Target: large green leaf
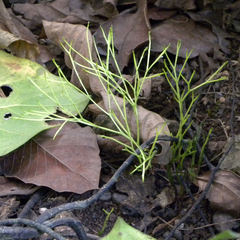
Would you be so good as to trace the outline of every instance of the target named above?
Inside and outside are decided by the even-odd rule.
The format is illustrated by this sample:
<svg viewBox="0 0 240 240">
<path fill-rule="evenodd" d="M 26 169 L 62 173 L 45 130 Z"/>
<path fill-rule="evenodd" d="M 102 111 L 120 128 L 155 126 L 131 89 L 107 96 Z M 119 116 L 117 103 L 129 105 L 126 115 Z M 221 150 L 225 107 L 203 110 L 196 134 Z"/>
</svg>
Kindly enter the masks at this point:
<svg viewBox="0 0 240 240">
<path fill-rule="evenodd" d="M 0 156 L 3 156 L 17 148 L 23 144 L 39 132 L 49 128 L 49 126 L 43 119 L 59 110 L 67 114 L 77 114 L 77 108 L 81 113 L 88 103 L 88 99 L 70 84 L 65 80 L 50 73 L 45 68 L 38 64 L 29 60 L 15 57 L 0 50 L 0 137 L 1 141 L 0 150 Z M 35 112 L 42 112 L 39 115 Z"/>
<path fill-rule="evenodd" d="M 218 234 L 214 237 L 208 240 L 218 240 L 233 239 L 238 239 L 240 238 L 240 234 L 232 231 L 231 230 L 227 230 L 223 232 Z"/>
<path fill-rule="evenodd" d="M 122 218 L 118 217 L 118 218 L 113 227 L 110 233 L 106 236 L 101 239 L 104 240 L 143 240 L 156 240 L 156 239 L 150 236 L 143 233 L 127 224 Z"/>
</svg>

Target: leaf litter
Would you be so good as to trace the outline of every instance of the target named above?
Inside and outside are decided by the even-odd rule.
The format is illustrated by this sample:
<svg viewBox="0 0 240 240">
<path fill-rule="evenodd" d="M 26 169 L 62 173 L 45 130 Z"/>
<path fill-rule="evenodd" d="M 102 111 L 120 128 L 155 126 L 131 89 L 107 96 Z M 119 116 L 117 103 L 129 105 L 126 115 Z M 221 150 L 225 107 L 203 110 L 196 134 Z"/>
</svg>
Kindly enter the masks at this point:
<svg viewBox="0 0 240 240">
<path fill-rule="evenodd" d="M 80 194 L 89 190 L 98 188 L 98 184 L 101 165 L 99 154 L 99 150 L 95 135 L 89 127 L 80 128 L 77 123 L 66 123 L 54 140 L 52 139 L 56 133 L 57 129 L 53 128 L 39 134 L 20 148 L 12 153 L 1 159 L 1 166 L 2 174 L 8 177 L 15 177 L 26 183 L 30 183 L 39 186 L 46 186 L 58 192 L 74 192 Z"/>
<path fill-rule="evenodd" d="M 180 2 L 176 1 L 153 1 L 139 0 L 136 4 L 132 1 L 122 1 L 118 3 L 103 1 L 73 1 L 60 0 L 47 3 L 41 2 L 34 4 L 14 4 L 13 11 L 10 16 L 15 26 L 25 32 L 20 34 L 16 34 L 7 28 L 6 18 L 1 18 L 1 45 L 1 49 L 7 49 L 18 56 L 28 58 L 36 62 L 43 64 L 53 57 L 58 58 L 49 50 L 48 45 L 43 46 L 37 42 L 31 31 L 35 31 L 43 26 L 48 39 L 58 45 L 62 38 L 71 40 L 77 50 L 84 56 L 88 56 L 86 50 L 87 42 L 83 35 L 89 21 L 91 31 L 96 39 L 99 52 L 104 55 L 106 46 L 102 38 L 101 26 L 106 34 L 110 26 L 113 26 L 115 47 L 117 51 L 117 57 L 120 68 L 125 73 L 134 75 L 131 69 L 132 61 L 131 57 L 133 49 L 137 53 L 148 40 L 148 31 L 152 33 L 152 53 L 161 51 L 163 46 L 170 45 L 169 52 L 174 55 L 176 51 L 176 42 L 181 38 L 182 44 L 180 55 L 183 59 L 188 51 L 194 50 L 190 62 L 191 68 L 199 69 L 202 63 L 206 71 L 206 75 L 218 67 L 220 62 L 233 50 L 228 46 L 238 39 L 239 31 L 235 16 L 239 14 L 239 7 L 226 1 L 219 3 L 220 1 L 204 3 L 189 1 Z M 238 177 L 231 173 L 220 171 L 215 180 L 208 196 L 210 201 L 217 205 L 231 211 L 237 206 L 231 203 L 238 200 L 237 185 Z M 95 152 L 93 157 L 90 152 L 85 154 L 91 157 L 91 165 L 96 160 L 95 174 L 88 170 L 86 175 L 94 175 L 94 184 L 82 184 L 81 188 L 75 185 L 70 186 L 75 180 L 68 182 L 67 188 L 61 181 L 56 185 L 48 182 L 36 173 L 34 185 L 47 186 L 59 192 L 68 191 L 79 193 L 98 187 L 100 164 L 98 150 L 94 146 Z M 41 150 L 46 158 L 52 159 L 51 168 L 54 162 L 67 168 L 74 174 L 79 162 L 69 160 L 72 152 L 66 149 L 72 141 L 71 135 L 64 132 L 67 143 L 63 144 L 62 151 L 66 151 L 69 155 L 65 156 L 61 151 L 61 156 L 56 157 L 49 153 L 50 157 L 45 156 L 48 150 L 44 147 L 44 141 L 49 144 L 50 139 L 37 143 L 34 139 L 30 140 Z M 162 115 L 157 114 L 157 120 L 151 121 L 152 116 L 156 114 L 148 110 L 141 118 L 142 129 L 142 141 L 154 135 L 154 128 L 162 123 Z M 215 122 L 207 116 L 219 116 L 216 109 L 220 105 L 216 99 L 212 100 L 210 95 L 205 96 L 209 99 L 204 106 L 204 111 L 199 107 L 196 120 L 200 122 L 207 118 L 209 122 Z M 96 85 L 97 81 L 79 69 L 79 73 L 91 90 L 99 96 L 100 85 Z M 27 180 L 26 176 L 27 170 L 30 166 L 26 160 L 26 168 L 18 169 L 17 165 L 9 166 L 15 170 L 16 177 L 22 175 L 22 181 Z M 161 91 L 155 91 L 151 88 L 150 100 L 168 90 L 164 81 L 161 85 Z M 213 90 L 215 94 L 227 94 L 228 88 L 221 87 L 214 85 Z M 212 17 L 221 4 L 220 13 L 227 17 L 220 22 L 213 21 L 220 17 Z M 198 178 L 202 190 L 208 181 L 207 174 Z M 52 175 L 58 180 L 61 175 L 65 177 L 66 173 L 58 173 Z M 71 83 L 80 86 L 73 73 Z M 164 160 L 168 163 L 172 156 L 163 157 L 160 163 Z M 65 64 L 71 68 L 70 60 L 65 57 Z M 171 99 L 167 93 L 168 102 L 166 109 L 170 107 Z M 153 69 L 160 72 L 163 63 L 159 61 L 159 69 Z M 82 60 L 76 56 L 72 56 L 77 63 Z M 79 134 L 81 139 L 85 139 L 87 133 Z M 227 199 L 222 195 L 222 191 L 229 193 Z M 154 221 L 152 219 L 148 224 L 154 229 Z M 171 213 L 165 213 L 166 219 L 171 218 Z M 155 180 L 160 187 L 161 183 L 159 177 Z M 159 113 L 161 109 L 155 106 L 155 110 Z M 220 109 L 226 109 L 221 102 Z M 212 112 L 206 114 L 206 107 Z M 132 126 L 133 136 L 136 126 Z M 233 208 L 225 208 L 226 203 Z M 159 236 L 156 230 L 153 236 Z M 179 9 L 187 10 L 184 14 Z M 239 57 L 236 52 L 235 60 Z M 33 146 L 28 149 L 34 151 Z M 39 169 L 45 165 L 38 165 Z M 55 171 L 51 169 L 50 175 Z M 84 29 L 82 34 L 79 29 Z M 213 104 L 218 104 L 214 109 Z M 220 135 L 223 130 L 217 132 Z M 79 160 L 85 164 L 85 160 Z M 206 235 L 201 239 L 207 239 Z M 208 8 L 209 4 L 213 8 Z M 62 159 L 66 157 L 66 162 Z M 93 38 L 90 34 L 89 39 Z M 159 193 L 163 190 L 158 189 Z M 199 236 L 203 233 L 198 232 Z M 76 155 L 73 159 L 77 159 Z M 158 218 L 158 222 L 162 223 Z"/>
</svg>

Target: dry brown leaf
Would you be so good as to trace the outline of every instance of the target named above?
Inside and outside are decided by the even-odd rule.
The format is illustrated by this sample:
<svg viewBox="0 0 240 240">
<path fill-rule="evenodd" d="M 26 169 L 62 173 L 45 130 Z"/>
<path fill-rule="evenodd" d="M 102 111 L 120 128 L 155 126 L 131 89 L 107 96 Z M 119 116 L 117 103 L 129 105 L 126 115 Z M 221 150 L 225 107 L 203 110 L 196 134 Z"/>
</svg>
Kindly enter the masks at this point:
<svg viewBox="0 0 240 240">
<path fill-rule="evenodd" d="M 27 184 L 17 179 L 11 178 L 7 178 L 3 176 L 0 176 L 0 197 L 4 196 L 15 195 L 29 195 L 36 191 L 36 190 L 40 188 L 32 184 Z"/>
<path fill-rule="evenodd" d="M 148 15 L 149 19 L 156 20 L 165 20 L 171 17 L 177 13 L 177 10 L 175 9 L 167 10 L 169 9 L 164 9 L 154 6 L 152 6 L 148 8 Z"/>
<path fill-rule="evenodd" d="M 34 30 L 38 28 L 41 24 L 42 20 L 61 22 L 67 23 L 80 24 L 86 24 L 90 21 L 91 25 L 96 24 L 98 25 L 103 22 L 102 17 L 111 18 L 118 13 L 114 3 L 110 3 L 110 1 L 105 2 L 97 0 L 93 1 L 77 0 L 78 1 L 60 0 L 50 2 L 42 2 L 35 4 L 14 4 L 13 8 L 16 13 L 21 14 L 22 17 L 20 19 L 29 29 Z"/>
<path fill-rule="evenodd" d="M 208 53 L 214 51 L 218 53 L 219 49 L 218 41 L 217 37 L 208 26 L 198 24 L 194 21 L 182 15 L 178 15 L 165 21 L 157 26 L 151 31 L 152 41 L 152 51 L 161 52 L 163 48 L 169 45 L 168 51 L 172 53 L 172 54 L 176 54 L 178 40 L 181 40 L 181 47 L 179 53 L 179 57 L 186 57 L 186 53 L 188 50 L 188 54 L 192 50 L 191 58 L 198 56 L 201 53 Z"/>
<path fill-rule="evenodd" d="M 20 203 L 21 202 L 16 200 L 16 196 L 12 197 L 1 198 L 0 215 L 0 220 L 4 220 L 8 218 L 10 218 L 11 215 L 14 214 L 15 210 L 16 212 L 20 204 Z"/>
<path fill-rule="evenodd" d="M 17 151 L 2 158 L 1 165 L 3 174 L 8 177 L 15 177 L 27 183 L 32 183 L 39 186 L 46 186 L 60 192 L 74 192 L 80 194 L 91 189 L 95 189 L 98 188 L 98 184 L 101 165 L 101 161 L 99 155 L 99 150 L 95 135 L 89 127 L 81 128 L 77 123 L 67 123 L 53 141 L 52 139 L 57 129 L 53 128 L 39 134 Z"/>
<path fill-rule="evenodd" d="M 95 16 L 103 16 L 109 18 L 111 18 L 117 15 L 118 13 L 118 11 L 116 7 L 117 3 L 118 0 L 105 0 L 101 1 L 97 0 L 93 0 L 92 2 L 91 0 L 91 4 L 94 10 L 93 11 Z"/>
<path fill-rule="evenodd" d="M 212 28 L 212 30 L 216 35 L 218 39 L 219 46 L 224 53 L 229 54 L 230 54 L 230 50 L 229 48 L 230 42 L 226 39 L 229 38 L 233 38 L 233 36 L 229 34 L 225 31 L 222 28 L 222 23 L 216 24 L 216 19 L 222 19 L 222 12 L 220 11 L 206 10 L 196 13 L 192 12 L 188 12 L 188 15 L 195 21 L 201 21 L 210 24 Z"/>
<path fill-rule="evenodd" d="M 23 4 L 14 4 L 13 7 L 14 12 L 21 14 L 22 18 L 20 19 L 29 29 L 34 30 L 42 26 L 42 20 L 53 21 L 59 20 L 64 18 L 70 13 L 68 0 L 57 0 L 59 1 L 49 2 L 45 2 L 34 4 L 27 3 Z"/>
<path fill-rule="evenodd" d="M 157 195 L 155 200 L 154 201 L 154 205 L 155 207 L 157 206 L 161 206 L 159 207 L 164 208 L 166 207 L 174 202 L 176 198 L 176 194 L 175 190 L 173 186 L 168 186 L 166 187 Z"/>
<path fill-rule="evenodd" d="M 52 59 L 53 57 L 50 50 L 38 44 L 38 42 L 34 34 L 19 21 L 14 14 L 12 14 L 10 10 L 7 14 L 3 14 L 4 10 L 1 5 L 0 16 L 0 49 L 6 49 L 10 50 L 12 54 L 22 58 L 26 58 L 35 62 L 42 64 Z"/>
<path fill-rule="evenodd" d="M 72 48 L 79 52 L 83 57 L 77 54 L 76 52 L 72 51 L 72 57 L 74 61 L 89 68 L 89 64 L 82 58 L 84 57 L 90 60 L 90 55 L 93 51 L 93 45 L 92 36 L 90 32 L 85 26 L 81 25 L 75 25 L 67 23 L 62 23 L 43 21 L 44 30 L 48 38 L 58 46 L 63 49 L 61 42 L 65 48 L 70 49 L 66 43 L 72 44 Z M 82 82 L 86 89 L 91 90 L 96 94 L 103 88 L 97 77 L 87 73 L 81 66 L 76 65 L 76 70 Z M 75 71 L 72 71 L 71 82 L 73 84 L 79 88 L 82 88 L 82 86 L 77 75 Z M 66 64 L 69 68 L 73 68 L 69 55 L 65 52 L 64 56 Z"/>
<path fill-rule="evenodd" d="M 160 8 L 167 9 L 176 9 L 192 10 L 196 9 L 196 5 L 194 0 L 180 0 L 182 1 L 176 0 L 170 0 L 166 1 L 158 0 L 154 4 Z"/>
<path fill-rule="evenodd" d="M 119 143 L 111 139 L 106 138 L 102 137 L 98 137 L 97 139 L 100 150 L 101 148 L 101 152 L 103 152 L 113 154 L 117 154 L 121 153 L 123 155 L 124 152 L 122 152 L 124 148 L 124 146 L 119 144 Z M 119 135 L 120 136 L 110 136 L 113 138 L 120 142 L 121 142 L 127 145 L 131 146 L 131 144 L 129 140 L 124 137 Z M 125 153 L 128 155 L 130 155 L 127 152 Z"/>
<path fill-rule="evenodd" d="M 226 144 L 226 141 L 209 141 L 208 144 L 208 148 L 211 152 L 216 151 L 222 150 Z M 228 170 L 230 170 L 229 168 Z"/>
<path fill-rule="evenodd" d="M 215 207 L 224 211 L 230 212 L 236 215 L 240 215 L 240 177 L 236 174 L 230 171 L 219 170 L 216 174 L 214 178 L 213 182 L 206 196 L 212 204 Z M 209 180 L 211 174 L 212 173 L 208 172 L 204 174 L 203 175 L 196 178 L 195 183 L 199 188 L 200 191 L 204 190 Z"/>
<path fill-rule="evenodd" d="M 233 146 L 226 156 L 223 162 L 221 163 L 220 168 L 220 169 L 225 170 L 231 170 L 239 174 L 240 174 L 240 161 L 239 157 L 240 153 L 240 135 L 235 135 L 234 140 L 234 144 Z M 233 139 L 231 138 L 230 137 L 227 141 L 227 142 L 224 147 L 223 152 L 226 152 L 229 148 L 232 143 L 233 145 Z"/>
<path fill-rule="evenodd" d="M 121 70 L 127 65 L 130 58 L 133 50 L 139 46 L 147 42 L 149 37 L 148 38 L 148 33 L 150 30 L 150 26 L 149 21 L 147 15 L 147 4 L 146 0 L 138 0 L 138 8 L 137 13 L 130 9 L 124 11 L 115 17 L 111 19 L 106 22 L 98 29 L 94 35 L 97 45 L 106 46 L 106 42 L 104 38 L 102 32 L 102 28 L 107 36 L 110 27 L 113 27 L 114 44 L 117 50 L 116 58 L 119 66 Z"/>
<path fill-rule="evenodd" d="M 7 49 L 9 50 L 15 55 L 22 58 L 26 58 L 36 62 L 41 63 L 40 58 L 38 43 L 33 34 L 16 19 L 14 15 L 11 14 L 4 18 L 4 17 L 0 15 L 0 49 Z M 11 23 L 14 27 L 12 31 L 14 31 L 15 28 L 18 31 L 12 32 L 11 33 L 7 27 L 6 21 L 11 21 Z"/>
<path fill-rule="evenodd" d="M 141 140 L 146 141 L 152 137 L 156 136 L 157 130 L 162 132 L 159 134 L 166 135 L 170 134 L 168 127 L 166 123 L 162 117 L 156 113 L 149 111 L 141 106 L 137 106 L 139 125 L 140 132 L 140 136 Z M 125 126 L 125 121 L 119 109 L 114 100 L 112 100 L 109 107 L 109 96 L 103 91 L 102 96 L 103 100 L 98 104 L 108 112 L 113 111 L 116 116 L 121 123 Z M 158 157 L 158 163 L 163 164 L 167 164 L 171 160 L 171 156 L 170 143 L 166 142 L 159 141 L 162 147 L 162 151 Z M 131 109 L 129 104 L 126 104 L 127 120 L 129 126 L 133 137 L 136 138 L 137 132 L 136 120 L 133 109 Z M 120 107 L 121 111 L 123 111 L 123 106 L 124 102 L 122 98 L 118 97 L 114 97 Z M 91 111 L 97 114 L 101 114 L 98 108 L 94 105 L 90 105 L 89 108 Z"/>
<path fill-rule="evenodd" d="M 61 20 L 60 22 L 66 22 L 76 24 L 85 24 L 87 25 L 90 21 L 91 25 L 98 25 L 103 22 L 103 19 L 101 19 L 100 15 L 106 13 L 106 10 L 105 13 L 103 8 L 102 10 L 104 11 L 99 12 L 99 15 L 96 15 L 98 14 L 94 12 L 95 7 L 93 1 L 80 0 L 76 1 L 71 1 L 67 0 L 69 5 L 70 12 L 66 18 Z M 102 7 L 101 1 L 98 1 Z M 99 7 L 99 4 L 96 4 L 96 7 Z M 111 12 L 110 15 L 111 17 Z"/>
</svg>

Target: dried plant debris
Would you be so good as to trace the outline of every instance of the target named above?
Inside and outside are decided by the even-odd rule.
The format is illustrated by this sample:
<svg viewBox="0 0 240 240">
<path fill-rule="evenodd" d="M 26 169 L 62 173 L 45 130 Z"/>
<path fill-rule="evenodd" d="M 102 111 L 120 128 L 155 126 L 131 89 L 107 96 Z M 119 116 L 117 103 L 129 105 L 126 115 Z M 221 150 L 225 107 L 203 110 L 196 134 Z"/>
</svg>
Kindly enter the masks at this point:
<svg viewBox="0 0 240 240">
<path fill-rule="evenodd" d="M 226 211 L 232 213 L 237 216 L 239 216 L 240 212 L 240 177 L 236 174 L 230 171 L 219 170 L 216 174 L 214 178 L 213 182 L 206 196 L 209 200 L 211 202 L 212 206 L 223 211 Z M 195 183 L 199 188 L 200 192 L 201 190 L 202 192 L 208 183 L 211 174 L 212 173 L 208 172 L 196 178 Z"/>
<path fill-rule="evenodd" d="M 85 66 L 86 68 L 90 66 L 84 58 L 90 59 L 90 53 L 92 57 L 94 51 L 93 44 L 92 36 L 85 26 L 81 25 L 77 25 L 66 23 L 51 22 L 47 21 L 43 21 L 44 30 L 48 38 L 59 47 L 64 51 L 64 56 L 66 65 L 71 69 L 76 68 L 72 73 L 71 79 L 71 83 L 78 87 L 78 88 L 82 89 L 82 83 L 87 90 L 91 90 L 96 93 L 102 89 L 102 85 L 98 79 L 98 78 L 86 72 L 84 68 L 81 65 Z M 68 43 L 75 51 L 72 50 L 71 53 L 72 60 L 78 64 L 75 64 L 71 61 L 70 57 L 64 50 L 64 48 L 69 49 Z M 79 77 L 82 81 L 80 83 Z"/>
<path fill-rule="evenodd" d="M 231 170 L 239 174 L 240 174 L 240 161 L 239 157 L 240 153 L 240 135 L 236 135 L 234 139 L 235 141 L 235 142 L 233 146 L 230 151 L 225 158 L 220 167 L 222 169 Z M 229 138 L 225 146 L 223 151 L 227 150 L 232 142 L 233 141 L 232 138 Z"/>
<path fill-rule="evenodd" d="M 163 135 L 169 134 L 169 130 L 167 125 L 164 119 L 160 115 L 153 112 L 149 111 L 141 106 L 137 106 L 140 133 L 140 137 L 142 141 L 146 141 L 152 137 L 156 136 L 156 129 Z M 124 100 L 119 97 L 115 97 L 115 101 L 112 97 L 109 104 L 109 97 L 106 93 L 102 93 L 103 100 L 99 104 L 101 108 L 107 111 L 113 111 L 116 116 L 123 125 L 127 124 L 121 113 L 121 110 L 123 113 Z M 156 157 L 156 161 L 160 164 L 166 164 L 170 162 L 171 158 L 171 154 L 170 143 L 163 141 L 159 141 L 160 146 L 161 145 L 162 149 L 161 153 Z M 132 135 L 135 139 L 137 136 L 137 131 L 138 133 L 136 122 L 136 117 L 133 110 L 130 106 L 126 105 L 125 107 L 127 112 L 127 121 L 131 130 Z M 89 107 L 91 111 L 97 114 L 102 114 L 102 113 L 97 106 L 92 104 Z M 117 105 L 116 102 L 114 102 L 117 101 Z"/>
<path fill-rule="evenodd" d="M 114 44 L 117 50 L 116 58 L 119 66 L 121 70 L 127 65 L 130 58 L 132 54 L 132 51 L 143 44 L 147 42 L 149 38 L 148 34 L 151 28 L 150 25 L 149 20 L 147 16 L 147 0 L 138 0 L 138 7 L 137 11 L 129 9 L 121 13 L 115 17 L 102 24 L 101 28 L 98 29 L 94 35 L 97 45 L 100 45 L 103 50 L 106 46 L 106 42 L 103 37 L 102 28 L 106 35 L 112 25 L 113 28 Z"/>
</svg>

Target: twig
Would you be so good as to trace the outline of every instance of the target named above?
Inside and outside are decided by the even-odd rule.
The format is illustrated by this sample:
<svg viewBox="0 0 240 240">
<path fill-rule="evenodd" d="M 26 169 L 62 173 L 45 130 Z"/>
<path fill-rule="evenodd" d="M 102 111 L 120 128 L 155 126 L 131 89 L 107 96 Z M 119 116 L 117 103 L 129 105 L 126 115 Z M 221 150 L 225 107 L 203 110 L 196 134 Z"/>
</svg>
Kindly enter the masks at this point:
<svg viewBox="0 0 240 240">
<path fill-rule="evenodd" d="M 24 239 L 30 239 L 39 237 L 41 234 L 38 230 L 33 228 L 27 227 L 8 227 L 6 226 L 2 227 L 1 225 L 0 230 L 0 239 L 19 239 L 17 240 Z"/>
<path fill-rule="evenodd" d="M 52 229 L 59 226 L 68 226 L 72 228 L 76 234 L 78 238 L 78 239 L 83 240 L 88 240 L 88 238 L 83 227 L 81 222 L 79 220 L 72 218 L 59 218 L 61 219 L 57 219 L 44 222 L 44 225 Z"/>
<path fill-rule="evenodd" d="M 23 224 L 34 228 L 38 230 L 43 233 L 47 233 L 54 238 L 58 240 L 65 240 L 65 238 L 60 235 L 61 234 L 56 233 L 51 229 L 50 228 L 36 222 L 31 220 L 18 218 L 16 219 L 12 219 L 0 220 L 0 225 L 5 225 L 3 226 L 18 224 Z M 4 227 L 0 230 L 2 230 L 2 236 L 4 236 Z M 28 237 L 27 235 L 25 239 L 29 239 L 29 235 Z M 20 239 L 19 237 L 18 239 Z"/>
<path fill-rule="evenodd" d="M 18 216 L 18 218 L 27 218 L 27 216 L 30 210 L 34 207 L 35 207 L 36 204 L 48 190 L 48 189 L 43 187 L 41 188 L 35 193 L 34 194 L 28 201 L 25 205 L 21 212 Z"/>
</svg>

